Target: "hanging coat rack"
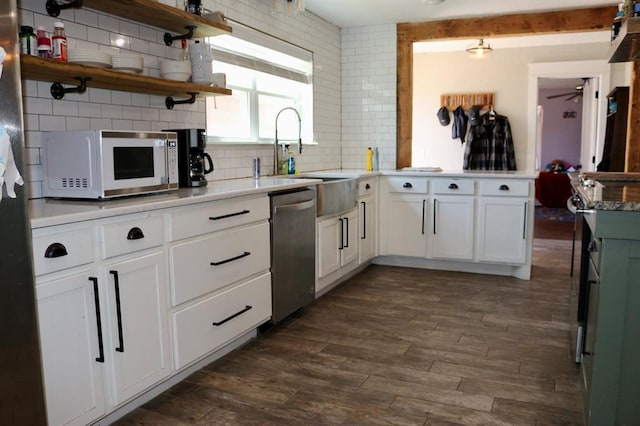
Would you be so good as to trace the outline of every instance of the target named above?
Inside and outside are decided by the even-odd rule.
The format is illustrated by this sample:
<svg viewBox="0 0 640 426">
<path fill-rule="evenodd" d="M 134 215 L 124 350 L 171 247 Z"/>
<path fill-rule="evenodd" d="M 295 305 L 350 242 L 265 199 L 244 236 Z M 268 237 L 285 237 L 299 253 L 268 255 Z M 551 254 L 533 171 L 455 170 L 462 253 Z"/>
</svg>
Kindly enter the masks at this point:
<svg viewBox="0 0 640 426">
<path fill-rule="evenodd" d="M 460 105 L 465 111 L 475 105 L 481 106 L 481 109 L 491 109 L 495 104 L 495 93 L 489 92 L 485 93 L 468 93 L 446 94 L 442 94 L 440 97 L 440 107 L 446 107 L 450 110 L 454 110 Z"/>
</svg>

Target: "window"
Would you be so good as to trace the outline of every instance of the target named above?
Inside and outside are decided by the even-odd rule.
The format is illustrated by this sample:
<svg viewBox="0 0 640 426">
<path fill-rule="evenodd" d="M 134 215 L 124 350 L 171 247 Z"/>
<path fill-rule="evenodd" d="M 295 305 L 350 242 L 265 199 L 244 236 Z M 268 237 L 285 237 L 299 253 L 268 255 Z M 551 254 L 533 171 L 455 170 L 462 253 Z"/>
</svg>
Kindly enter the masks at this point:
<svg viewBox="0 0 640 426">
<path fill-rule="evenodd" d="M 313 140 L 313 118 L 312 53 L 308 51 L 247 27 L 234 23 L 234 34 L 207 38 L 207 42 L 213 47 L 213 68 L 215 73 L 221 72 L 226 74 L 227 87 L 234 93 L 230 96 L 207 97 L 206 102 L 206 127 L 209 140 L 213 142 L 272 143 L 275 136 L 275 123 L 278 113 L 288 107 L 296 108 L 301 117 L 301 132 L 303 141 L 308 142 Z M 294 112 L 286 110 L 278 118 L 278 141 L 298 141 L 298 118 Z"/>
</svg>

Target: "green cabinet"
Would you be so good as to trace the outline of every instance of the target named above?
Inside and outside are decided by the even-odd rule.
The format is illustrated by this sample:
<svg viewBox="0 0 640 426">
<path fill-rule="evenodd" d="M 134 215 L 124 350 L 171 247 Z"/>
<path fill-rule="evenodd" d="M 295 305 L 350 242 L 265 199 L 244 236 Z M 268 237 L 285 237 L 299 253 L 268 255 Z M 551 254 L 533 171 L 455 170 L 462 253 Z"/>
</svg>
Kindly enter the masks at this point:
<svg viewBox="0 0 640 426">
<path fill-rule="evenodd" d="M 636 361 L 640 352 L 640 212 L 598 211 L 586 217 L 595 242 L 592 246 L 589 279 L 589 307 L 587 315 L 587 334 L 585 340 L 585 352 L 581 369 L 586 421 L 587 425 L 635 425 L 640 417 L 640 372 Z"/>
</svg>

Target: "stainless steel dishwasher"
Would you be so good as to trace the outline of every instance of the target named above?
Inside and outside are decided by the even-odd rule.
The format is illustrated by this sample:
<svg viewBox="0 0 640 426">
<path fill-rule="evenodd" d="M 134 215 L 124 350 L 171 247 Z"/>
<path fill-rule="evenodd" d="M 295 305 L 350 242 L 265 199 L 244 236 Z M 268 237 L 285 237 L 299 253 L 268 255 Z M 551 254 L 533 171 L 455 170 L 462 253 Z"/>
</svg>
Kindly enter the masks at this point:
<svg viewBox="0 0 640 426">
<path fill-rule="evenodd" d="M 315 267 L 316 233 L 315 227 L 316 211 L 316 189 L 306 188 L 302 190 L 291 192 L 278 192 L 270 194 L 271 206 L 271 260 L 272 294 L 272 318 L 271 323 L 276 323 L 313 301 L 315 296 Z"/>
</svg>

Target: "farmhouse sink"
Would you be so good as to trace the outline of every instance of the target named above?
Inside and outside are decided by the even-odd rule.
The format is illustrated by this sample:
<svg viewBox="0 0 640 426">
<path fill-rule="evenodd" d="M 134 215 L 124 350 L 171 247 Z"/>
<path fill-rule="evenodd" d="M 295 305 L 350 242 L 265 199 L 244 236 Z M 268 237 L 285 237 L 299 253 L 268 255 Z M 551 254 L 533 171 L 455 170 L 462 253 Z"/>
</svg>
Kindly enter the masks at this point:
<svg viewBox="0 0 640 426">
<path fill-rule="evenodd" d="M 317 185 L 317 217 L 333 214 L 336 214 L 347 211 L 353 208 L 357 205 L 357 201 L 358 193 L 357 188 L 358 178 L 330 177 L 318 177 L 323 182 Z"/>
</svg>

